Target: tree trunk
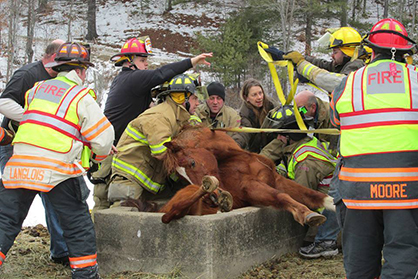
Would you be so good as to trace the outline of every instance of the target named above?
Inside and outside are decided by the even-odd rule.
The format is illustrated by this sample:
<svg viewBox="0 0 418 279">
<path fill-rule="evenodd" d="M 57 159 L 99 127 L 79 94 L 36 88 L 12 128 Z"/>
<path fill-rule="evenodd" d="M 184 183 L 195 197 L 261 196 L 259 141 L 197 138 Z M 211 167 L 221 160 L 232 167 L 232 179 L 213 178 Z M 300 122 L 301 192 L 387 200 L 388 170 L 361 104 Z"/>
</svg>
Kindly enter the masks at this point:
<svg viewBox="0 0 418 279">
<path fill-rule="evenodd" d="M 363 16 L 366 16 L 367 12 L 366 14 L 367 2 L 367 0 L 363 0 L 363 7 L 362 12 Z"/>
<path fill-rule="evenodd" d="M 165 12 L 168 12 L 172 10 L 172 0 L 167 0 L 166 5 Z"/>
<path fill-rule="evenodd" d="M 352 9 L 351 20 L 355 21 L 357 9 L 358 4 L 358 0 L 353 0 L 353 5 Z"/>
<path fill-rule="evenodd" d="M 67 41 L 70 42 L 72 41 L 71 27 L 72 23 L 73 10 L 73 6 L 74 0 L 69 0 L 70 2 L 70 8 L 68 18 L 68 22 L 67 37 Z"/>
<path fill-rule="evenodd" d="M 389 4 L 389 0 L 384 0 L 383 5 L 384 5 L 383 18 L 387 18 L 388 16 Z"/>
<path fill-rule="evenodd" d="M 13 64 L 15 57 L 16 36 L 17 30 L 17 25 L 20 7 L 20 0 L 9 0 L 9 22 L 8 45 L 8 56 L 7 63 L 6 80 L 10 80 L 9 79 L 13 71 Z"/>
<path fill-rule="evenodd" d="M 98 36 L 96 29 L 96 0 L 88 0 L 88 4 L 87 21 L 88 25 L 87 30 L 86 40 L 93 40 L 97 38 Z"/>
<path fill-rule="evenodd" d="M 35 0 L 28 0 L 28 4 L 27 25 L 27 32 L 26 51 L 27 63 L 31 63 L 32 61 L 34 52 L 32 47 L 33 43 L 34 33 L 34 29 L 36 21 L 35 4 Z"/>
<path fill-rule="evenodd" d="M 48 0 L 38 0 L 38 12 L 41 13 L 45 11 L 47 7 L 47 4 Z"/>
<path fill-rule="evenodd" d="M 311 50 L 312 34 L 312 30 L 313 14 L 309 9 L 308 12 L 306 14 L 306 20 L 305 39 L 305 55 L 311 55 Z M 311 0 L 308 2 L 311 7 L 313 1 Z"/>
<path fill-rule="evenodd" d="M 340 23 L 341 27 L 347 26 L 347 2 L 344 0 L 345 1 L 341 1 L 340 6 L 341 4 L 341 12 Z"/>
</svg>

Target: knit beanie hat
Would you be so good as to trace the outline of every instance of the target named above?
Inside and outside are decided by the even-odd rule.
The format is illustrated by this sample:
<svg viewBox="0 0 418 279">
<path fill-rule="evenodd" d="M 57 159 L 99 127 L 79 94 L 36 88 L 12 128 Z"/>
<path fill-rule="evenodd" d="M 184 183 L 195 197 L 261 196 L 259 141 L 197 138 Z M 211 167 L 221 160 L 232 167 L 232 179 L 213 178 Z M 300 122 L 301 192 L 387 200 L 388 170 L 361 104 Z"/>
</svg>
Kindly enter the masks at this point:
<svg viewBox="0 0 418 279">
<path fill-rule="evenodd" d="M 225 100 L 225 89 L 224 85 L 218 82 L 211 82 L 207 87 L 207 91 L 209 96 L 216 95 L 223 99 L 224 102 Z"/>
</svg>

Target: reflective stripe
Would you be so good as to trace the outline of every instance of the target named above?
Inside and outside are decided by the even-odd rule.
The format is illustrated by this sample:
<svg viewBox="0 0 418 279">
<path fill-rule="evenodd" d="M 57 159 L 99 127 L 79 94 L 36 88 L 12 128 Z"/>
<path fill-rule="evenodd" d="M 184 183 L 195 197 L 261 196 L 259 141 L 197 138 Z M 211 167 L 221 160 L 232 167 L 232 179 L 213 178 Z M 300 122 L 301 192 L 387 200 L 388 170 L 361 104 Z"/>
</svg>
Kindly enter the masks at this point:
<svg viewBox="0 0 418 279">
<path fill-rule="evenodd" d="M 355 72 L 354 73 L 352 85 L 352 93 L 353 99 L 352 101 L 353 111 L 360 111 L 364 110 L 363 103 L 363 76 L 365 69 L 366 68 L 362 68 Z"/>
<path fill-rule="evenodd" d="M 41 81 L 37 84 L 36 88 L 32 88 L 28 93 L 27 100 L 27 105 L 29 105 L 32 101 L 34 97 L 37 90 L 39 90 L 41 84 L 45 82 L 46 80 L 45 81 Z"/>
<path fill-rule="evenodd" d="M 88 140 L 86 141 L 91 141 L 95 138 L 103 131 L 108 128 L 111 124 L 106 117 L 101 118 L 96 124 L 85 131 L 83 133 L 84 138 Z"/>
<path fill-rule="evenodd" d="M 133 176 L 140 181 L 151 191 L 155 193 L 158 193 L 164 186 L 153 181 L 139 169 L 115 157 L 113 159 L 112 166 L 129 174 Z"/>
<path fill-rule="evenodd" d="M 13 155 L 8 162 L 7 165 L 21 167 L 25 166 L 29 167 L 40 168 L 50 169 L 56 171 L 66 174 L 74 175 L 82 173 L 76 164 L 68 164 L 57 160 L 41 157 L 31 156 Z"/>
<path fill-rule="evenodd" d="M 6 180 L 8 181 L 3 180 L 4 187 L 8 189 L 12 189 L 23 188 L 31 190 L 39 191 L 44 192 L 48 192 L 55 187 L 53 185 L 45 184 L 46 183 L 33 182 L 25 180 Z"/>
<path fill-rule="evenodd" d="M 6 257 L 0 250 L 0 267 L 2 265 L 4 260 Z"/>
<path fill-rule="evenodd" d="M 64 97 L 61 101 L 61 103 L 57 111 L 56 115 L 63 118 L 65 117 L 68 110 L 73 100 L 84 88 L 83 88 L 79 86 L 74 86 L 70 88 L 69 91 Z"/>
<path fill-rule="evenodd" d="M 361 127 L 366 127 L 382 125 L 412 124 L 418 124 L 418 111 L 414 111 L 403 109 L 383 109 L 381 110 L 370 110 L 365 113 L 344 113 L 340 114 L 341 129 L 361 128 L 356 125 L 361 125 Z M 356 126 L 358 127 L 346 127 L 348 126 Z"/>
<path fill-rule="evenodd" d="M 348 181 L 361 182 L 379 182 L 402 181 L 418 181 L 418 168 L 355 168 L 341 167 L 339 174 L 340 180 Z"/>
<path fill-rule="evenodd" d="M 97 252 L 96 254 L 87 256 L 79 257 L 69 257 L 70 265 L 71 268 L 75 269 L 79 268 L 83 268 L 91 266 L 95 266 L 97 263 Z"/>
<path fill-rule="evenodd" d="M 148 145 L 148 142 L 145 136 L 131 126 L 131 124 L 128 124 L 127 128 L 125 130 L 128 135 L 137 141 L 139 141 Z"/>
<path fill-rule="evenodd" d="M 164 143 L 171 141 L 171 137 L 168 138 L 161 143 L 154 145 L 149 145 L 149 143 L 145 136 L 141 133 L 135 129 L 129 124 L 125 130 L 128 135 L 134 139 L 149 146 L 152 154 L 160 154 L 166 151 L 167 149 L 165 145 L 164 147 Z"/>
<path fill-rule="evenodd" d="M 306 77 L 308 77 L 310 73 L 315 67 L 314 65 L 309 63 L 309 64 L 306 65 L 303 69 L 302 74 Z"/>
<path fill-rule="evenodd" d="M 417 199 L 407 200 L 381 200 L 377 201 L 361 200 L 353 200 L 343 199 L 345 205 L 350 209 L 409 209 L 418 208 L 418 201 Z"/>
<path fill-rule="evenodd" d="M 167 149 L 167 148 L 164 144 L 164 143 L 169 142 L 171 141 L 171 137 L 170 137 L 161 143 L 157 145 L 150 145 L 151 152 L 154 154 L 160 154 L 166 151 Z"/>
<path fill-rule="evenodd" d="M 332 174 L 326 177 L 319 183 L 318 187 L 330 187 L 330 184 L 333 176 Z"/>
<path fill-rule="evenodd" d="M 418 91 L 418 74 L 416 71 L 416 69 L 411 69 L 412 68 L 407 65 L 409 78 L 410 82 L 411 98 L 411 104 L 413 109 L 417 109 L 418 107 L 418 95 L 417 97 Z"/>
<path fill-rule="evenodd" d="M 5 133 L 4 129 L 0 127 L 0 141 L 2 141 L 5 135 Z"/>
<path fill-rule="evenodd" d="M 81 133 L 80 132 L 80 128 L 74 124 L 62 118 L 57 118 L 56 116 L 49 114 L 45 112 L 38 111 L 34 111 L 26 111 L 23 116 L 22 120 L 20 123 L 20 125 L 27 123 L 33 123 L 41 125 L 47 127 L 51 128 L 59 132 L 71 137 L 76 140 L 82 141 Z"/>
</svg>

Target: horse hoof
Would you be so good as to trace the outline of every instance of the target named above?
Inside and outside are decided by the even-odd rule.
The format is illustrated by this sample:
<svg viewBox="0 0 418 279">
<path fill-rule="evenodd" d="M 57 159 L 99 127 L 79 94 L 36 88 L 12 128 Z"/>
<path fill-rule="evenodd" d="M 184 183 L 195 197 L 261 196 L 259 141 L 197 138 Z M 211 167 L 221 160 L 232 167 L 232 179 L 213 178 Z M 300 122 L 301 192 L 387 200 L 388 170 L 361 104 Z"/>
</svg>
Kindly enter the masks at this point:
<svg viewBox="0 0 418 279">
<path fill-rule="evenodd" d="M 202 179 L 202 189 L 208 193 L 211 193 L 218 188 L 219 184 L 219 182 L 217 178 L 213 176 L 204 176 Z"/>
<path fill-rule="evenodd" d="M 304 224 L 311 226 L 319 226 L 323 224 L 327 219 L 326 217 L 320 214 L 315 212 L 312 212 L 306 216 L 304 222 Z"/>
<path fill-rule="evenodd" d="M 228 212 L 232 210 L 233 204 L 233 199 L 232 195 L 228 192 L 226 191 L 222 191 L 218 198 L 219 206 L 221 212 Z"/>
</svg>

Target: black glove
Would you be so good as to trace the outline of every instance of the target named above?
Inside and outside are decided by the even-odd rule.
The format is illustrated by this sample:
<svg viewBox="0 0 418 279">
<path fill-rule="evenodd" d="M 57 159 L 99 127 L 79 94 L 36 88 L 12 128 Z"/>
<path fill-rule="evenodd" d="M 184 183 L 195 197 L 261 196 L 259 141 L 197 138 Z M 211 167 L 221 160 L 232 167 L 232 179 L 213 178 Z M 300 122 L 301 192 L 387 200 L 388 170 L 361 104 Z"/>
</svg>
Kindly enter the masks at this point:
<svg viewBox="0 0 418 279">
<path fill-rule="evenodd" d="M 270 53 L 273 60 L 274 61 L 278 61 L 283 60 L 283 56 L 284 52 L 280 50 L 275 47 L 270 47 L 264 50 L 269 53 Z"/>
</svg>

